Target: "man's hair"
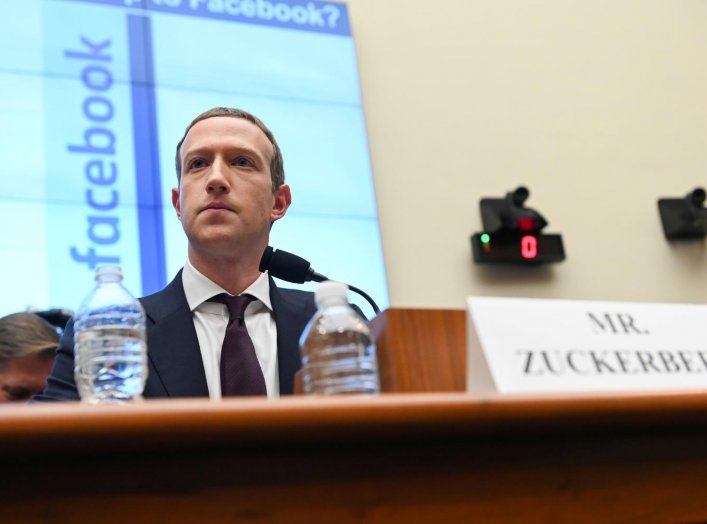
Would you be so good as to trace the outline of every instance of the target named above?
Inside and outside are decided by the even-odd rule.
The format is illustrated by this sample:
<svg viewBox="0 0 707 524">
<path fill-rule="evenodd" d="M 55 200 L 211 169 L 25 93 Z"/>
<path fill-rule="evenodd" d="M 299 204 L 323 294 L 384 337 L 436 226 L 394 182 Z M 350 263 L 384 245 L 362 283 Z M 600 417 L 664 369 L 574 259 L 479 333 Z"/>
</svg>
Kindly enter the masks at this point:
<svg viewBox="0 0 707 524">
<path fill-rule="evenodd" d="M 11 360 L 35 355 L 47 358 L 54 356 L 60 337 L 55 328 L 49 323 L 33 313 L 22 312 L 13 314 L 0 318 L 0 366 L 4 365 Z"/>
<path fill-rule="evenodd" d="M 224 107 L 215 107 L 198 115 L 187 127 L 181 139 L 177 144 L 175 162 L 178 182 L 180 181 L 182 170 L 180 154 L 181 147 L 190 129 L 197 123 L 208 118 L 224 116 L 244 119 L 252 123 L 262 130 L 273 146 L 273 153 L 270 166 L 272 185 L 273 191 L 277 190 L 284 182 L 285 177 L 284 172 L 284 164 L 282 154 L 273 134 L 265 124 L 257 117 L 241 109 Z"/>
</svg>

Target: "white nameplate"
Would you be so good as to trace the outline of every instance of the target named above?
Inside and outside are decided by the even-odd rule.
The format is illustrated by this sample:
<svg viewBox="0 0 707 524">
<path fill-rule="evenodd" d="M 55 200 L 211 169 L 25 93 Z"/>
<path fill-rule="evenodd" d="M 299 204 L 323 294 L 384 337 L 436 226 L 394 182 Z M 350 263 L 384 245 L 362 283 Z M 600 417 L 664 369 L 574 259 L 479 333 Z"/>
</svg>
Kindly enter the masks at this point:
<svg viewBox="0 0 707 524">
<path fill-rule="evenodd" d="M 475 297 L 468 297 L 467 336 L 468 357 L 467 390 L 471 392 L 497 391 L 501 393 L 589 392 L 687 389 L 707 389 L 707 306 L 695 305 Z"/>
</svg>

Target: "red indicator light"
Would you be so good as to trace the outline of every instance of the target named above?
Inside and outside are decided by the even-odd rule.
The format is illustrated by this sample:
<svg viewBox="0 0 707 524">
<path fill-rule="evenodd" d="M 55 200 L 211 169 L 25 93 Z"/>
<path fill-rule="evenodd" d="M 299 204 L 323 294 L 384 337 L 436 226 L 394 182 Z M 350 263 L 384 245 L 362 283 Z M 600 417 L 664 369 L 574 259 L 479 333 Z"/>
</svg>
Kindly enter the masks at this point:
<svg viewBox="0 0 707 524">
<path fill-rule="evenodd" d="M 537 238 L 530 235 L 526 235 L 521 238 L 521 256 L 526 259 L 533 259 L 537 257 Z"/>
<path fill-rule="evenodd" d="M 537 225 L 535 220 L 531 217 L 519 217 L 516 222 L 519 229 L 525 232 L 530 232 L 536 229 Z"/>
</svg>

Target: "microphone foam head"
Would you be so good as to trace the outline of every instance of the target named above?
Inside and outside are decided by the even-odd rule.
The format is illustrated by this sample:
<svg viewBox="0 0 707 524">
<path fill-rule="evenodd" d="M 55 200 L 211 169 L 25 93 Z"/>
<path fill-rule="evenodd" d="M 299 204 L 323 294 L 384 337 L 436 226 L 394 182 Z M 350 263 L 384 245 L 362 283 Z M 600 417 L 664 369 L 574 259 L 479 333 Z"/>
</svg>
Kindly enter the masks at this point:
<svg viewBox="0 0 707 524">
<path fill-rule="evenodd" d="M 280 250 L 274 250 L 270 256 L 268 266 L 265 268 L 271 276 L 293 283 L 302 283 L 311 280 L 310 262 L 296 255 Z"/>
<path fill-rule="evenodd" d="M 270 265 L 271 257 L 272 257 L 273 249 L 271 246 L 267 246 L 261 258 L 259 266 L 259 272 L 263 272 L 267 271 Z"/>
</svg>

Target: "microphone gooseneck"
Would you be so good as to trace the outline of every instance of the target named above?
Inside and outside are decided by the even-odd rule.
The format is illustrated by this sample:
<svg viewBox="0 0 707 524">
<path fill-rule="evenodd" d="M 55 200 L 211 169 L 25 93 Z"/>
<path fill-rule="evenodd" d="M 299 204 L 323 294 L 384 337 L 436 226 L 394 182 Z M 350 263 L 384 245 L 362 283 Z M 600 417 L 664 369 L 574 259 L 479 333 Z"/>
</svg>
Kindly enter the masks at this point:
<svg viewBox="0 0 707 524">
<path fill-rule="evenodd" d="M 301 257 L 285 251 L 273 249 L 271 246 L 267 246 L 264 252 L 259 265 L 259 271 L 263 272 L 268 271 L 271 276 L 293 283 L 304 283 L 309 281 L 320 282 L 330 279 L 327 277 L 313 270 L 309 262 Z M 357 293 L 369 302 L 376 314 L 380 313 L 380 310 L 371 297 L 361 290 L 353 286 L 348 285 L 349 289 Z"/>
</svg>

